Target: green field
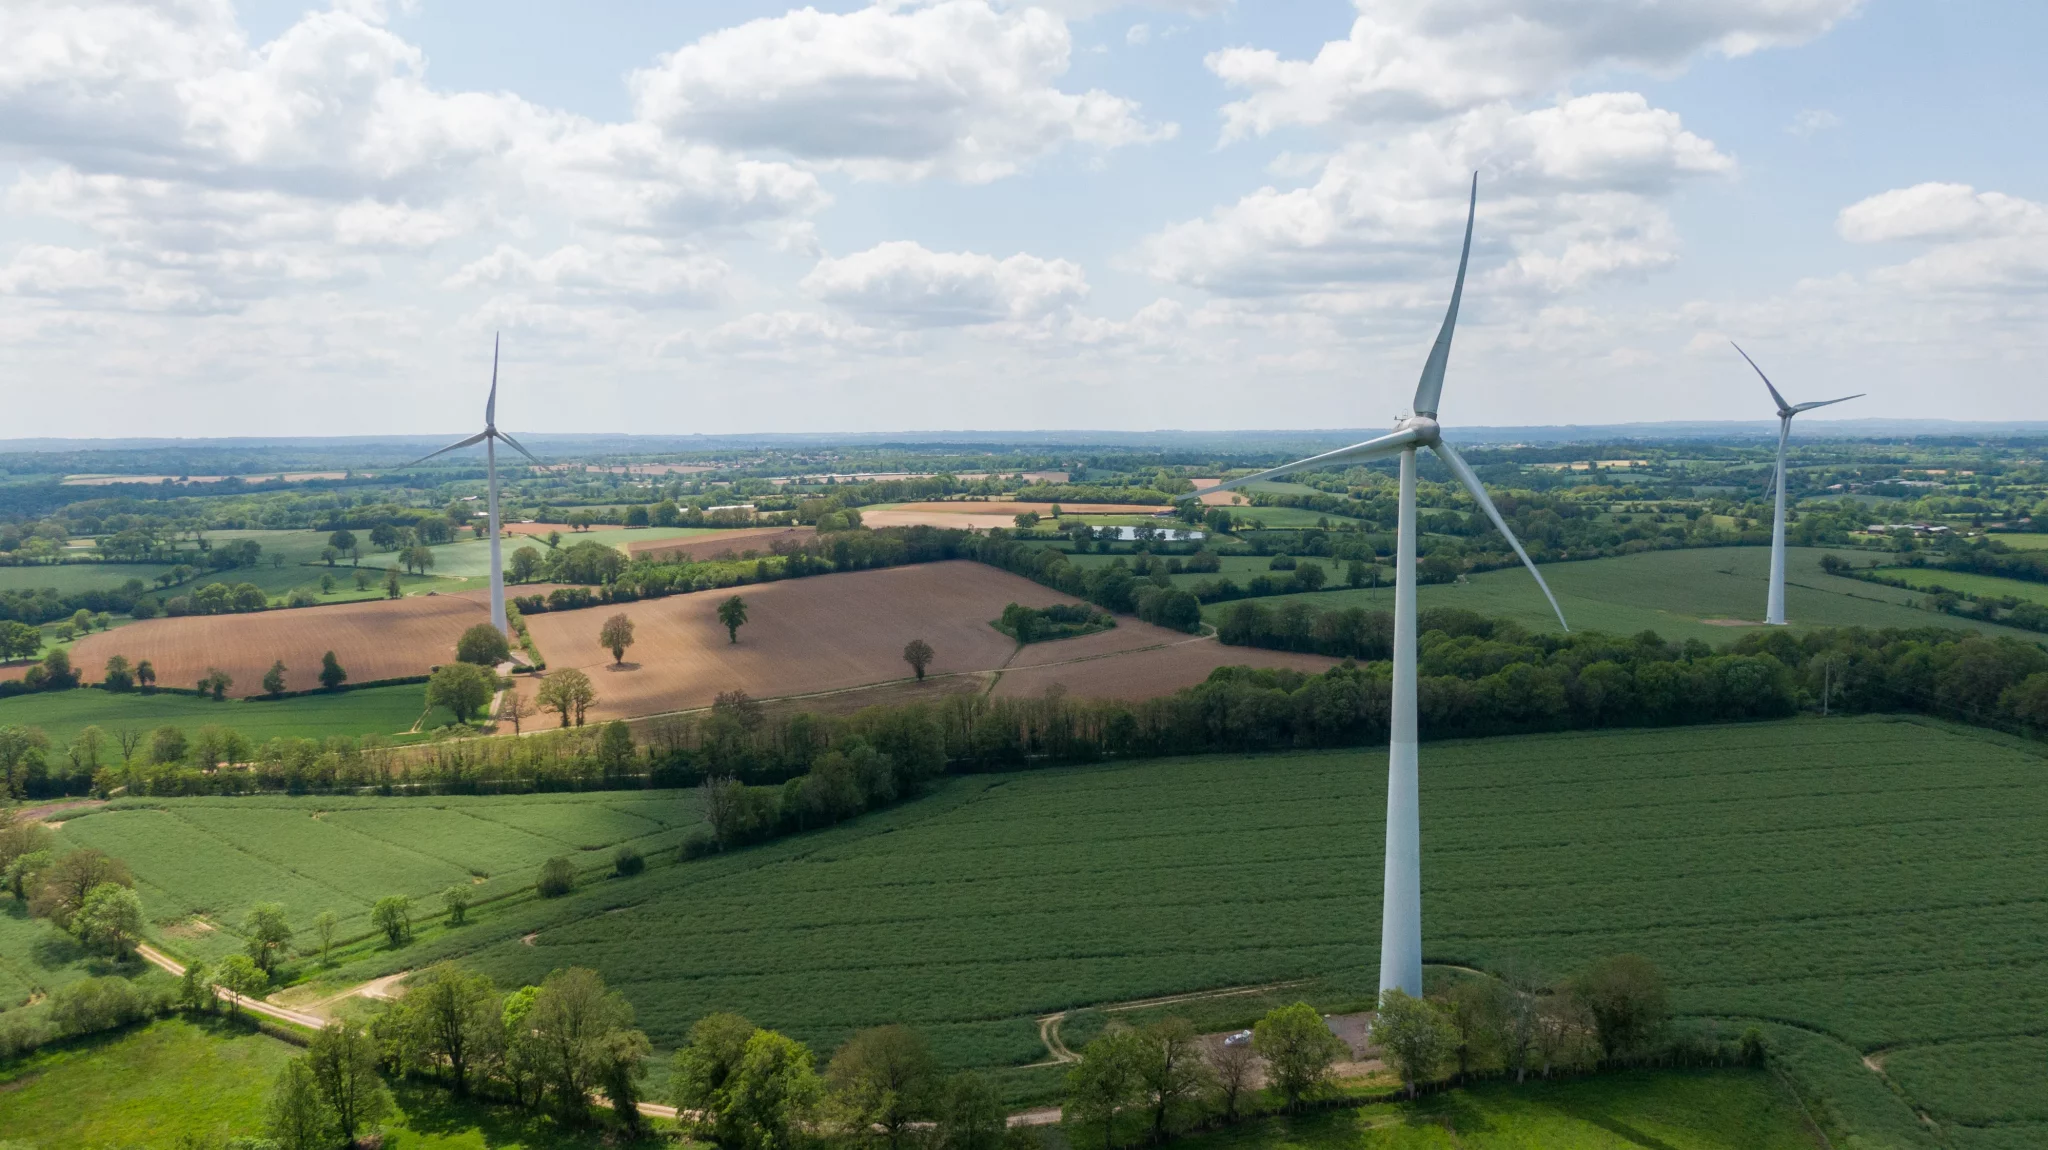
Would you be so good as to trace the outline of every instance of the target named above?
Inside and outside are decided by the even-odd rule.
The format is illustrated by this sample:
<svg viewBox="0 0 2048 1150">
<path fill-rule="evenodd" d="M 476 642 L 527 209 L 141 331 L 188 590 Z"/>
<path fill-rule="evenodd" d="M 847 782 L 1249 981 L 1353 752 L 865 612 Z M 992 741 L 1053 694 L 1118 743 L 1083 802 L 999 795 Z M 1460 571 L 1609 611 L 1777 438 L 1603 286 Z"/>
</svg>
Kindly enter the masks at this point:
<svg viewBox="0 0 2048 1150">
<path fill-rule="evenodd" d="M 2004 736 L 1922 720 L 1872 717 L 1434 743 L 1424 749 L 1425 939 L 1429 961 L 1488 967 L 1518 957 L 1562 974 L 1601 954 L 1643 952 L 1668 972 L 1676 1010 L 1738 1027 L 1759 1019 L 1828 1124 L 1893 1145 L 1931 1146 L 1913 1107 L 1946 1124 L 1996 1122 L 2007 1145 L 2046 1141 L 2035 1036 L 2048 1032 L 2048 911 L 2038 887 L 2048 856 L 2048 790 L 2040 748 Z M 952 1065 L 1019 1066 L 1045 1058 L 1035 1019 L 1055 1010 L 1300 977 L 1368 987 L 1376 963 L 1384 757 L 1350 751 L 1203 758 L 946 779 L 932 796 L 826 831 L 597 883 L 557 901 L 516 900 L 396 952 L 359 947 L 333 979 L 355 980 L 459 954 L 511 985 L 571 964 L 591 965 L 628 994 L 658 1046 L 672 1046 L 702 1013 L 733 1008 L 827 1049 L 858 1027 L 899 1020 L 922 1028 Z M 616 794 L 508 799 L 280 799 L 132 801 L 65 823 L 64 838 L 99 846 L 134 863 L 151 913 L 203 909 L 228 924 L 255 898 L 285 899 L 298 923 L 326 905 L 358 915 L 379 892 L 432 891 L 484 860 L 493 891 L 524 883 L 543 854 L 625 838 L 666 803 L 669 825 L 638 841 L 671 844 L 692 815 L 668 795 Z M 234 944 L 225 932 L 180 933 L 173 948 L 211 954 Z M 1881 1051 L 1891 1084 L 1858 1061 Z M 600 825 L 565 834 L 570 814 Z"/>
<path fill-rule="evenodd" d="M 1541 568 L 1573 629 L 1630 634 L 1649 629 L 1672 641 L 1696 639 L 1718 646 L 1760 629 L 1768 582 L 1769 551 L 1759 546 L 1647 552 L 1578 562 L 1545 564 Z M 1936 614 L 1904 605 L 1920 593 L 1827 574 L 1818 567 L 1821 557 L 1832 552 L 1863 565 L 1868 555 L 1817 548 L 1787 548 L 1787 615 L 1791 626 L 1962 627 L 2039 643 L 2035 633 Z M 1426 585 L 1419 588 L 1419 605 L 1460 607 L 1494 617 L 1510 618 L 1537 632 L 1557 630 L 1556 618 L 1528 571 L 1519 567 L 1471 575 L 1466 583 Z M 1385 587 L 1376 592 L 1349 589 L 1258 599 L 1270 608 L 1300 597 L 1320 609 L 1357 606 L 1391 611 L 1392 593 Z M 1214 624 L 1230 604 L 1205 605 L 1204 618 Z M 1749 621 L 1744 625 L 1710 623 L 1705 620 Z"/>
<path fill-rule="evenodd" d="M 1803 1079 L 1820 1085 L 1847 1125 L 1922 1146 L 1911 1112 L 1857 1056 L 1924 1049 L 1950 1076 L 1898 1077 L 1914 1104 L 1944 1118 L 2029 1105 L 2031 1082 L 2000 1037 L 2048 1031 L 2048 914 L 2037 885 L 2048 851 L 2048 787 L 2037 747 L 1928 721 L 1871 718 L 1440 743 L 1424 749 L 1425 936 L 1429 960 L 1483 966 L 1519 956 L 1561 973 L 1602 954 L 1641 951 L 1668 971 L 1679 1011 L 1741 1023 L 1762 1018 Z M 932 797 L 829 831 L 650 872 L 640 880 L 518 908 L 394 955 L 369 955 L 341 974 L 354 979 L 462 953 L 507 983 L 536 980 L 554 967 L 587 963 L 629 994 L 658 1045 L 673 1045 L 698 1015 L 733 1008 L 827 1048 L 858 1027 L 899 1020 L 924 1028 L 952 1064 L 1018 1065 L 1043 1059 L 1035 1019 L 1055 1009 L 1375 968 L 1383 760 L 1372 751 L 1212 758 L 951 779 Z"/>
<path fill-rule="evenodd" d="M 1193 1136 L 1179 1144 L 1191 1150 L 1525 1150 L 1566 1147 L 1579 1150 L 1809 1150 L 1816 1145 L 1793 1100 L 1776 1080 L 1766 1073 L 1723 1071 L 1710 1073 L 1629 1073 L 1565 1082 L 1535 1082 L 1516 1088 L 1494 1083 L 1431 1096 L 1411 1105 L 1381 1105 L 1269 1119 Z"/>
<path fill-rule="evenodd" d="M 1944 570 L 1933 568 L 1888 567 L 1878 569 L 1878 573 L 1886 577 L 1902 579 L 1917 589 L 1925 589 L 1938 585 L 1953 591 L 1989 598 L 2015 597 L 2027 601 L 2048 604 L 2048 585 L 2010 578 Z"/>
<path fill-rule="evenodd" d="M 2048 549 L 2048 534 L 2038 533 L 2014 533 L 1986 532 L 1987 538 L 1999 541 L 2016 550 L 2035 550 Z"/>
<path fill-rule="evenodd" d="M 37 1054 L 0 1071 L 0 1145 L 29 1150 L 68 1150 L 75 1147 L 163 1150 L 220 1144 L 228 1138 L 262 1135 L 270 1086 L 285 1062 L 302 1052 L 290 1044 L 224 1021 L 199 1023 L 176 1018 Z M 571 1131 L 525 1112 L 453 1101 L 443 1089 L 400 1083 L 393 1086 L 398 1112 L 384 1121 L 384 1146 L 400 1150 L 592 1150 L 608 1144 L 601 1130 Z"/>
<path fill-rule="evenodd" d="M 454 715 L 443 707 L 427 713 L 424 684 L 401 684 L 266 701 L 230 699 L 219 702 L 191 695 L 160 693 L 119 693 L 90 689 L 28 694 L 0 700 L 0 726 L 15 725 L 40 727 L 56 747 L 66 744 L 85 726 L 98 725 L 110 732 L 123 728 L 151 729 L 165 725 L 179 726 L 190 732 L 210 723 L 230 728 L 259 744 L 273 737 L 321 738 L 331 735 L 393 734 L 408 731 L 425 716 L 422 731 L 453 723 Z"/>
<path fill-rule="evenodd" d="M 282 902 L 295 929 L 306 930 L 319 911 L 332 910 L 342 917 L 344 936 L 366 935 L 370 906 L 381 896 L 406 893 L 421 904 L 416 916 L 423 925 L 436 918 L 439 892 L 458 883 L 472 883 L 478 901 L 528 888 L 541 861 L 567 854 L 581 870 L 608 871 L 613 846 L 630 841 L 650 856 L 671 850 L 698 821 L 694 791 L 496 796 L 397 797 L 269 796 L 235 798 L 125 799 L 69 816 L 58 833 L 63 846 L 94 846 L 131 864 L 150 919 L 170 926 L 163 939 L 176 952 L 214 959 L 241 946 L 235 933 L 251 904 Z"/>
<path fill-rule="evenodd" d="M 167 568 L 161 565 L 120 563 L 68 563 L 46 565 L 0 566 L 0 590 L 33 590 L 50 587 L 66 595 L 82 591 L 117 589 L 130 578 L 139 579 L 153 588 L 155 577 Z"/>
</svg>

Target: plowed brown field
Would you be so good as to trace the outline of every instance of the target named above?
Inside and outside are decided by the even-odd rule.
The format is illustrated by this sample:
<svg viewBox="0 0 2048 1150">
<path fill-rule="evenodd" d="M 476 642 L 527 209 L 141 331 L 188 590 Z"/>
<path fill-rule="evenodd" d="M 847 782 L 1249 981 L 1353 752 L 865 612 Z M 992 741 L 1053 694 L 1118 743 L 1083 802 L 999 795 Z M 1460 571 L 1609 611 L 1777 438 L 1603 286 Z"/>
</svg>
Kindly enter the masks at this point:
<svg viewBox="0 0 2048 1150">
<path fill-rule="evenodd" d="M 1093 656 L 1089 681 L 1108 685 L 1118 677 L 1108 669 L 1133 657 L 1123 652 L 1187 641 L 1192 637 L 1121 616 L 1114 630 L 1074 639 L 1029 645 L 1020 655 L 1012 641 L 988 625 L 1010 601 L 1040 607 L 1073 600 L 1023 578 L 975 562 L 953 561 L 797 579 L 575 611 L 529 615 L 527 624 L 550 668 L 579 667 L 592 677 L 600 699 L 590 718 L 621 718 L 708 706 L 718 693 L 738 689 L 761 699 L 841 690 L 909 677 L 900 651 L 913 638 L 923 638 L 937 652 L 928 674 L 994 670 L 1012 661 L 1042 663 Z M 636 622 L 636 644 L 627 651 L 628 669 L 615 670 L 596 638 L 603 619 L 622 610 Z M 1198 679 L 1186 658 L 1164 662 L 1158 690 L 1140 679 L 1095 692 L 1117 695 L 1157 694 Z M 747 601 L 750 620 L 733 646 L 716 618 L 717 604 L 737 591 Z M 1286 663 L 1310 657 L 1246 653 L 1220 662 Z"/>
<path fill-rule="evenodd" d="M 276 659 L 286 662 L 288 691 L 317 689 L 322 654 L 331 649 L 354 683 L 425 674 L 431 667 L 453 659 L 456 638 L 469 626 L 490 621 L 487 603 L 468 594 L 425 596 L 220 616 L 189 616 L 142 621 L 80 639 L 72 648 L 70 657 L 88 681 L 97 681 L 108 657 L 119 654 L 134 662 L 149 659 L 162 686 L 191 688 L 211 667 L 226 671 L 235 681 L 231 693 L 242 696 L 261 693 L 261 679 Z M 25 668 L 14 667 L 9 677 L 17 677 Z"/>
<path fill-rule="evenodd" d="M 1035 665 L 1014 665 L 1003 672 L 992 693 L 998 696 L 1036 696 L 1058 683 L 1073 696 L 1135 700 L 1161 695 L 1202 682 L 1214 668 L 1222 666 L 1288 667 L 1315 674 L 1337 664 L 1339 660 L 1323 656 L 1222 645 L 1213 638 L 1192 639 L 1181 635 L 1173 646 L 1134 651 L 1108 657 L 1059 662 L 1038 661 L 1041 647 L 1048 656 L 1063 644 L 1042 644 L 1026 649 Z"/>
<path fill-rule="evenodd" d="M 631 557 L 700 560 L 710 559 L 729 551 L 738 556 L 750 550 L 769 555 L 777 543 L 798 544 L 815 536 L 816 528 L 807 526 L 740 529 L 713 535 L 633 542 L 627 546 Z"/>
<path fill-rule="evenodd" d="M 871 527 L 912 526 L 922 525 L 971 529 L 1013 526 L 1016 515 L 1031 511 L 1049 517 L 1051 505 L 1047 503 L 1000 501 L 929 501 L 861 509 L 863 525 Z M 1154 505 L 1102 504 L 1061 504 L 1063 514 L 1090 515 L 1128 514 L 1133 515 L 1155 515 L 1171 509 Z"/>
</svg>

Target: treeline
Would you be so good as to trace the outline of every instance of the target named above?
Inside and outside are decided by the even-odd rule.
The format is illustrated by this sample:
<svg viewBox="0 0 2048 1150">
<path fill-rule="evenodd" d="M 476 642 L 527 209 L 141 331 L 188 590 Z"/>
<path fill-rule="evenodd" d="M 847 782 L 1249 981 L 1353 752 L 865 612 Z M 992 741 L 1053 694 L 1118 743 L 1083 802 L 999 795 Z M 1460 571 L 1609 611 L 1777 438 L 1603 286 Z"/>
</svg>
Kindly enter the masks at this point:
<svg viewBox="0 0 2048 1150">
<path fill-rule="evenodd" d="M 1882 569 L 1858 569 L 1830 555 L 1823 557 L 1821 566 L 1831 574 L 1874 584 L 1924 593 L 1918 605 L 1928 610 L 1957 617 L 2039 632 L 2048 632 L 2048 605 L 2014 595 L 1985 595 L 1952 589 L 1937 582 L 1916 584 L 1900 576 L 1888 574 Z"/>
<path fill-rule="evenodd" d="M 137 602 L 149 597 L 147 585 L 138 579 L 130 579 L 117 589 L 61 592 L 54 588 L 0 590 L 0 619 L 33 624 L 41 624 L 73 616 L 78 612 L 122 614 L 131 613 Z"/>
</svg>

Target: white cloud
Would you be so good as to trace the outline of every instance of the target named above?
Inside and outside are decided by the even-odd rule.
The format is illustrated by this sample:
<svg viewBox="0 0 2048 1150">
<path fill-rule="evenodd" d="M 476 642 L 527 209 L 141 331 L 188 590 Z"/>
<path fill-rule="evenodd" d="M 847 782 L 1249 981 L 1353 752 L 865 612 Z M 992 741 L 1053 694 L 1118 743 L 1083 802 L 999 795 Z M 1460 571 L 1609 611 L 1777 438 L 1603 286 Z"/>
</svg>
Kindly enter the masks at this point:
<svg viewBox="0 0 2048 1150">
<path fill-rule="evenodd" d="M 1844 239 L 1858 243 L 1910 240 L 1954 240 L 2010 237 L 2048 233 L 2048 212 L 2038 203 L 1996 192 L 1979 193 L 1967 185 L 1948 183 L 1925 183 L 1908 188 L 1888 191 L 1845 207 L 1839 214 L 1836 227 Z"/>
<path fill-rule="evenodd" d="M 1446 251 L 1455 250 L 1472 170 L 1480 174 L 1479 268 L 1498 261 L 1487 254 L 1505 249 L 1512 255 L 1490 274 L 1496 287 L 1546 292 L 1569 290 L 1611 276 L 1666 266 L 1676 257 L 1677 237 L 1657 200 L 1685 178 L 1730 172 L 1734 161 L 1683 126 L 1676 114 L 1653 107 L 1633 92 L 1580 96 L 1527 113 L 1497 103 L 1381 142 L 1357 141 L 1327 159 L 1314 185 L 1290 190 L 1263 188 L 1203 219 L 1176 223 L 1150 238 L 1141 248 L 1141 265 L 1158 278 L 1231 296 L 1354 295 L 1375 284 L 1392 288 L 1371 293 L 1380 302 L 1399 302 L 1419 276 L 1429 298 L 1441 295 Z"/>
<path fill-rule="evenodd" d="M 723 260 L 698 251 L 672 252 L 660 241 L 644 237 L 622 237 L 598 249 L 578 244 L 565 246 L 537 259 L 508 245 L 500 245 L 493 253 L 462 268 L 442 283 L 445 288 L 461 291 L 482 287 L 521 289 L 534 298 L 608 300 L 643 307 L 701 307 L 716 303 L 731 269 Z"/>
<path fill-rule="evenodd" d="M 1839 127 L 1843 121 L 1834 112 L 1824 109 L 1806 109 L 1798 113 L 1785 130 L 1791 134 L 1804 137 Z"/>
<path fill-rule="evenodd" d="M 1326 43 L 1311 60 L 1287 59 L 1268 49 L 1236 48 L 1211 53 L 1205 63 L 1227 84 L 1250 94 L 1225 107 L 1225 139 L 1262 134 L 1289 125 L 1430 119 L 1494 101 L 1543 94 L 1587 70 L 1615 66 L 1668 72 L 1704 51 L 1737 57 L 1763 47 L 1809 40 L 1856 11 L 1863 0 L 1372 0 L 1357 0 L 1360 13 L 1346 39 Z"/>
<path fill-rule="evenodd" d="M 1131 25 L 1126 32 L 1125 40 L 1128 45 L 1138 46 L 1148 43 L 1151 38 L 1151 30 L 1148 24 L 1142 22 Z"/>
<path fill-rule="evenodd" d="M 1071 94 L 1054 86 L 1068 67 L 1073 45 L 1064 20 L 1040 8 L 1000 11 L 982 0 L 947 0 L 921 8 L 880 5 L 839 15 L 808 8 L 714 32 L 661 58 L 657 65 L 630 77 L 640 117 L 667 130 L 741 149 L 764 149 L 871 178 L 914 179 L 938 173 L 972 183 L 998 179 L 1071 142 L 1109 149 L 1172 136 L 1174 125 L 1147 125 L 1134 102 L 1097 90 Z"/>
<path fill-rule="evenodd" d="M 914 327 L 938 327 L 1038 321 L 1085 298 L 1088 288 L 1082 268 L 1068 260 L 1045 259 L 1022 253 L 1000 260 L 985 254 L 934 252 L 913 241 L 894 241 L 842 258 L 824 258 L 802 282 L 802 288 L 825 301 L 885 323 Z"/>
</svg>

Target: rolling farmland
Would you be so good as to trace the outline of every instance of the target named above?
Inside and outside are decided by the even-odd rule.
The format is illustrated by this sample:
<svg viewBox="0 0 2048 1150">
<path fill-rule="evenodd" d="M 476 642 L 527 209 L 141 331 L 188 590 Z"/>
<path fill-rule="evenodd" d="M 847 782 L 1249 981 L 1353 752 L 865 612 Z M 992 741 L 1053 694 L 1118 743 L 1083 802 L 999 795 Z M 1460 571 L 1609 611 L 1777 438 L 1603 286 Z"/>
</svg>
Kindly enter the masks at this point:
<svg viewBox="0 0 2048 1150">
<path fill-rule="evenodd" d="M 212 960 L 241 946 L 235 932 L 251 904 L 267 901 L 282 903 L 294 928 L 304 931 L 319 912 L 333 909 L 342 919 L 344 936 L 368 933 L 368 912 L 377 897 L 403 893 L 415 898 L 419 921 L 433 919 L 439 892 L 456 883 L 472 883 L 479 901 L 529 887 L 541 860 L 568 854 L 580 869 L 609 869 L 611 847 L 629 841 L 650 855 L 672 849 L 698 821 L 695 792 L 606 792 L 582 794 L 417 797 L 337 796 L 152 799 L 124 799 L 68 817 L 59 831 L 64 846 L 92 846 L 124 859 L 134 868 L 148 917 L 162 924 L 200 916 L 204 925 L 172 927 L 168 937 L 176 950 Z"/>
<path fill-rule="evenodd" d="M 1760 546 L 1664 551 L 1541 566 L 1573 629 L 1629 634 L 1650 628 L 1669 640 L 1698 639 L 1718 647 L 1761 627 L 1770 553 Z M 1787 615 L 1793 628 L 1831 626 L 1966 628 L 2039 642 L 2034 633 L 1932 613 L 1903 605 L 1921 593 L 1826 574 L 1818 568 L 1823 548 L 1787 548 Z M 1555 631 L 1557 619 L 1527 571 L 1518 567 L 1470 575 L 1466 584 L 1429 584 L 1419 588 L 1420 607 L 1452 606 L 1515 621 L 1535 632 Z M 1384 584 L 1376 596 L 1369 590 L 1337 590 L 1257 599 L 1271 608 L 1299 598 L 1321 609 L 1358 606 L 1391 611 L 1392 593 Z M 1204 619 L 1216 623 L 1229 602 L 1205 605 Z M 1864 562 L 1869 556 L 1843 550 L 1843 557 Z"/>
<path fill-rule="evenodd" d="M 426 731 L 454 722 L 454 716 L 443 707 L 427 713 L 422 684 L 401 684 L 276 700 L 214 700 L 189 695 L 129 693 L 83 690 L 37 693 L 0 700 L 0 725 L 33 726 L 42 729 L 56 747 L 65 745 L 85 726 L 148 728 L 170 725 L 192 730 L 211 723 L 230 728 L 259 743 L 272 737 L 321 738 L 330 735 L 393 734 L 410 730 L 417 723 Z"/>
<path fill-rule="evenodd" d="M 719 692 L 739 689 L 761 698 L 839 690 L 911 677 L 900 651 L 913 638 L 924 638 L 937 652 L 929 673 L 937 676 L 1087 658 L 1086 682 L 1111 675 L 1117 693 L 1162 694 L 1199 679 L 1213 666 L 1238 664 L 1328 667 L 1333 660 L 1221 646 L 1209 640 L 1193 640 L 1201 653 L 1164 661 L 1119 653 L 1191 641 L 1194 637 L 1123 617 L 1110 632 L 1019 648 L 989 624 L 1009 601 L 1039 607 L 1072 601 L 1069 597 L 1015 575 L 971 561 L 951 561 L 811 577 L 528 617 L 528 627 L 551 668 L 580 667 L 594 679 L 599 698 L 592 719 L 636 716 L 708 706 Z M 596 638 L 602 619 L 621 610 L 636 621 L 636 638 L 625 669 L 615 670 Z M 736 590 L 744 594 L 751 615 L 735 646 L 715 617 L 717 605 Z M 1043 669 L 1031 681 L 1044 685 L 1062 676 Z M 520 689 L 531 694 L 538 685 L 527 681 Z"/>
<path fill-rule="evenodd" d="M 2037 944 L 2048 924 L 2037 883 L 2048 849 L 2048 797 L 2039 750 L 2002 737 L 1929 722 L 1874 718 L 1436 743 L 1424 749 L 1425 938 L 1430 961 L 1489 965 L 1517 955 L 1562 972 L 1601 954 L 1640 951 L 1668 971 L 1681 1013 L 1770 1021 L 1774 1043 L 1859 1128 L 1926 1145 L 1911 1112 L 1858 1057 L 1880 1050 L 1914 1105 L 1959 1117 L 2033 1113 L 2031 1046 L 2007 1036 L 2048 1030 L 2048 964 Z M 638 885 L 576 894 L 353 969 L 359 977 L 460 950 L 507 982 L 536 979 L 558 965 L 593 964 L 633 999 L 657 1044 L 672 1045 L 701 1013 L 728 1007 L 828 1046 L 856 1027 L 905 1020 L 929 1031 L 948 1062 L 1018 1066 L 1043 1057 L 1034 1019 L 1052 1010 L 1209 988 L 1372 969 L 1376 964 L 1383 759 L 1373 752 L 1198 759 L 951 779 L 934 796 L 824 832 L 650 872 Z"/>
<path fill-rule="evenodd" d="M 239 614 L 152 619 L 82 638 L 72 646 L 72 661 L 91 679 L 112 655 L 154 662 L 160 684 L 188 687 L 214 666 L 234 677 L 234 695 L 259 693 L 260 680 L 274 660 L 282 659 L 288 666 L 287 690 L 314 690 L 323 652 L 332 649 L 354 683 L 418 675 L 453 657 L 454 643 L 465 628 L 489 620 L 486 603 L 472 595 L 440 595 Z M 17 678 L 25 668 L 17 666 L 0 673 Z"/>
</svg>

